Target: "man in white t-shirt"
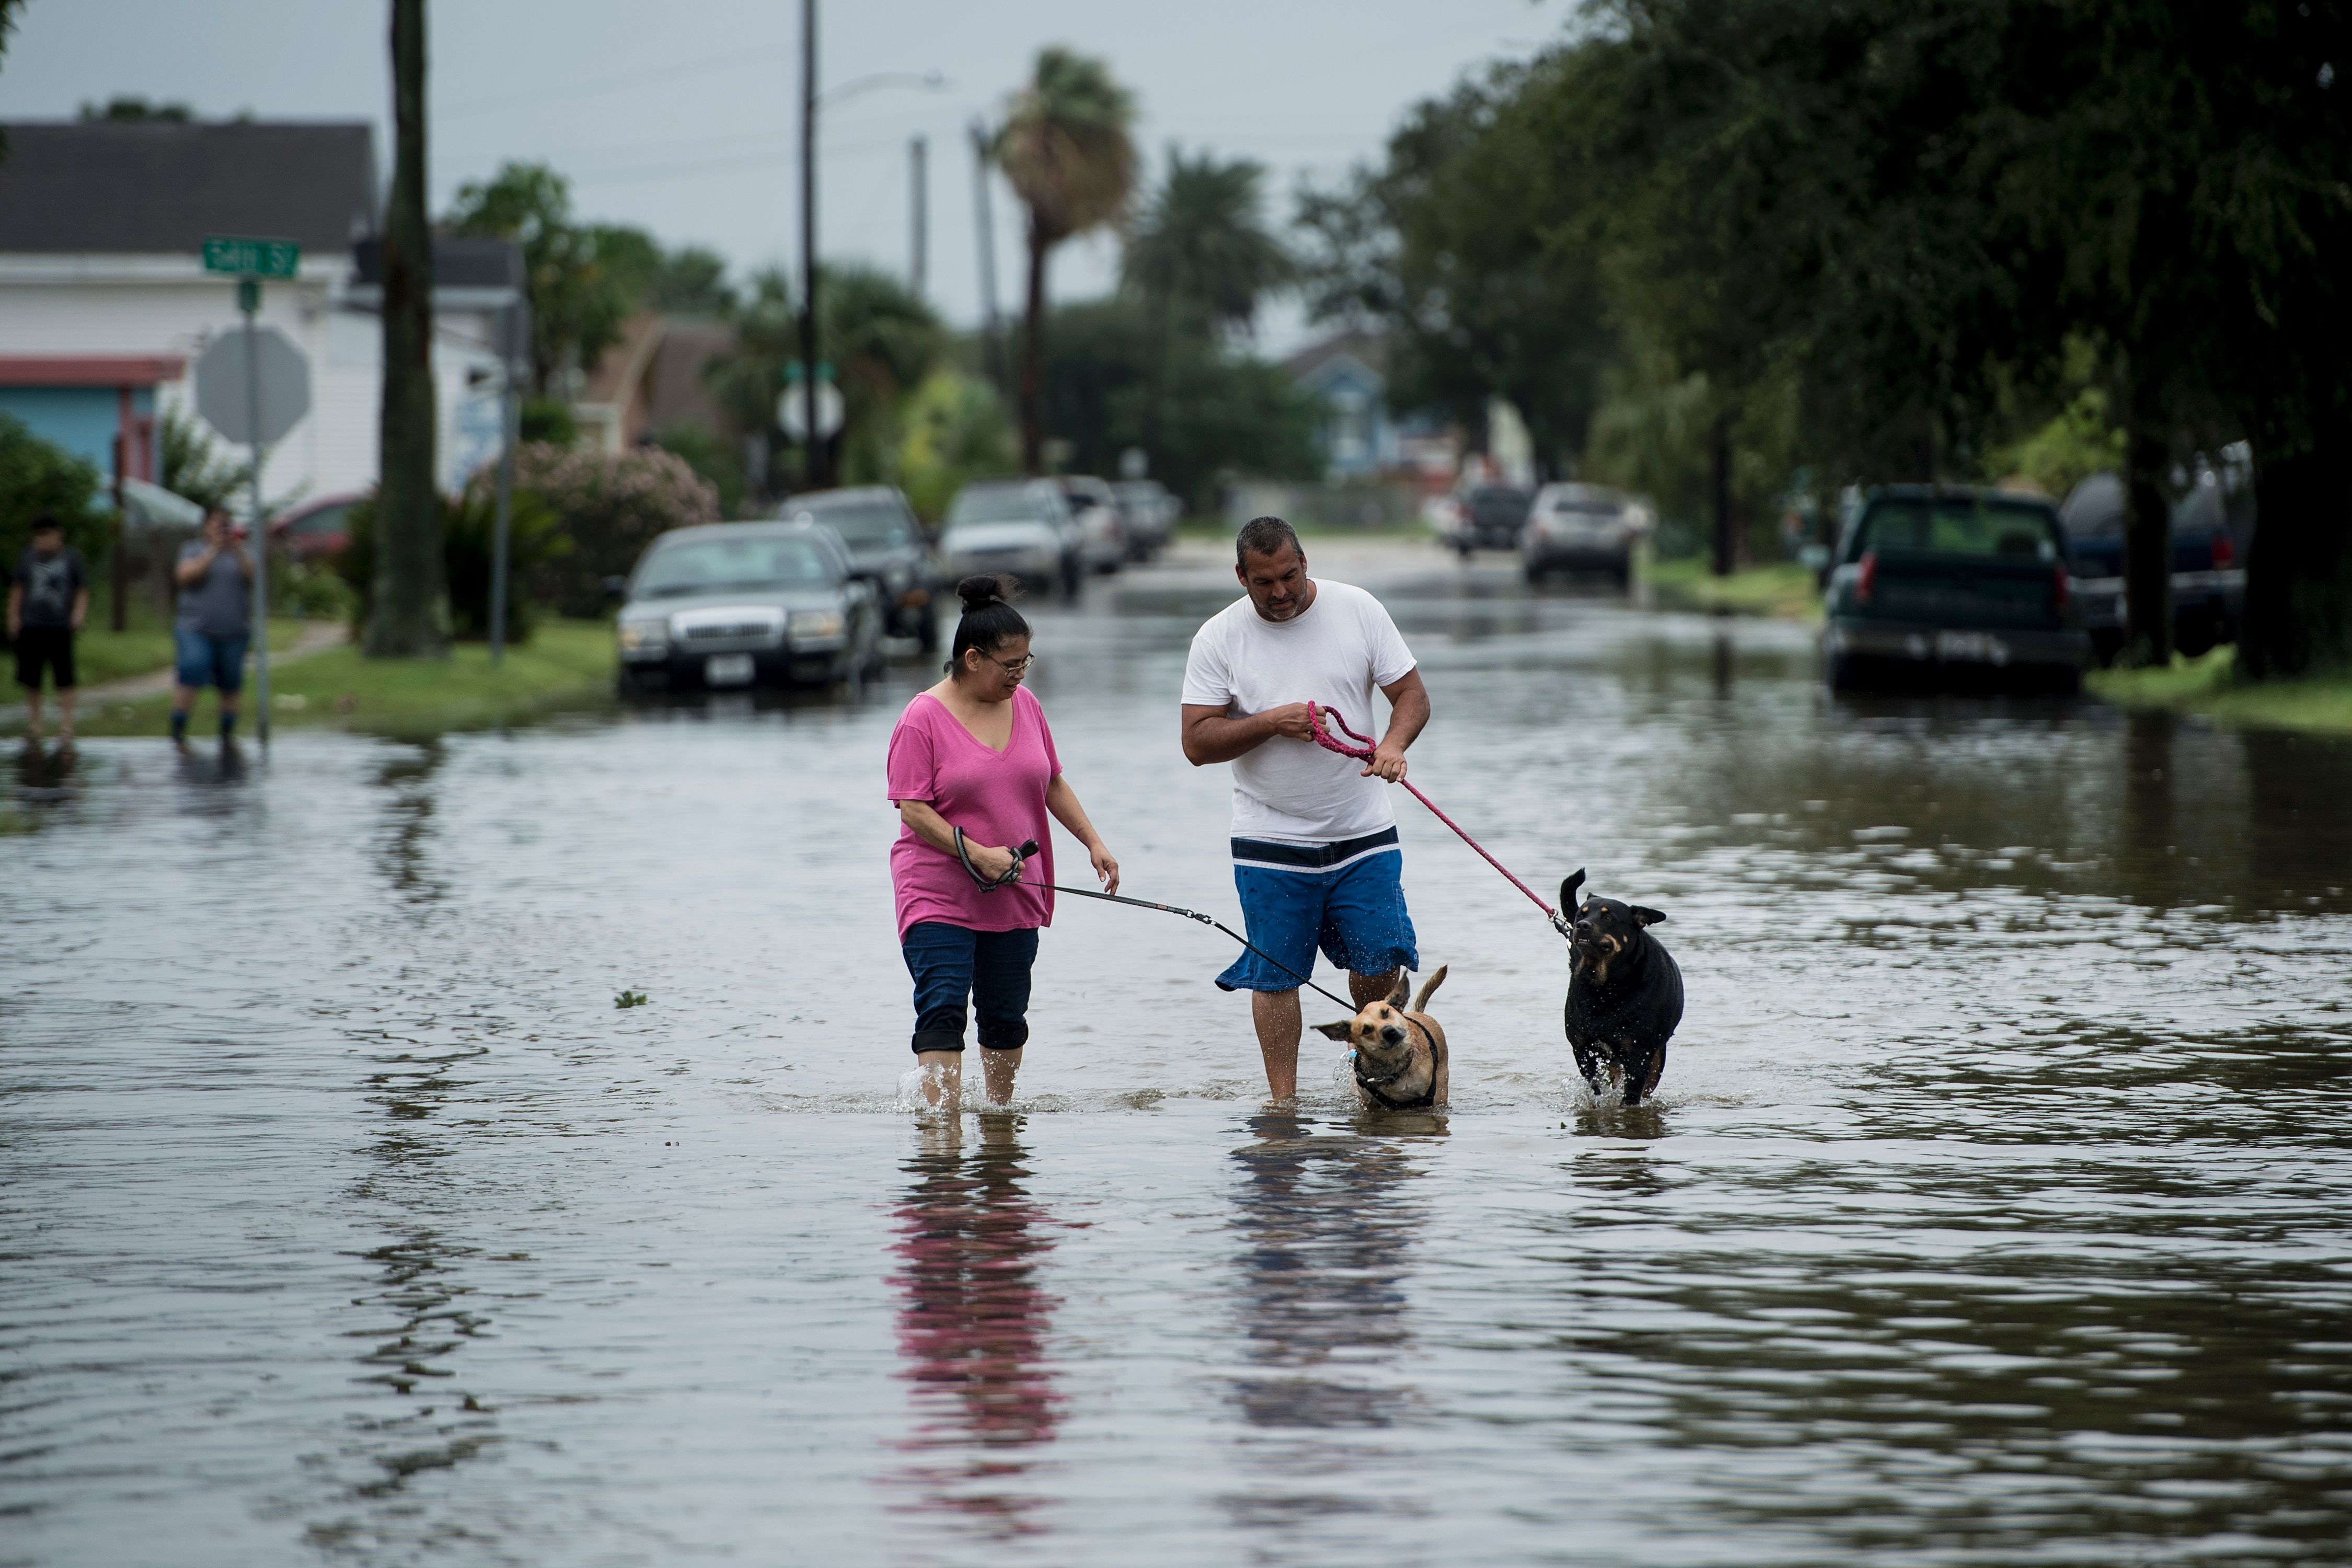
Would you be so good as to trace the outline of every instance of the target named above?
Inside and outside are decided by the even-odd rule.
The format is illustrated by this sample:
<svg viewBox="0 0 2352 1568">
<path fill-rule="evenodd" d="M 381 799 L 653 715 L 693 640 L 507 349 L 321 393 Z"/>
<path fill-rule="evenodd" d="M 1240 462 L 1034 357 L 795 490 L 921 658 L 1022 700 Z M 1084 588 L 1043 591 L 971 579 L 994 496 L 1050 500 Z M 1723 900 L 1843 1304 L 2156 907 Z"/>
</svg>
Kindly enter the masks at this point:
<svg viewBox="0 0 2352 1568">
<path fill-rule="evenodd" d="M 1297 535 L 1281 519 L 1260 516 L 1240 530 L 1235 573 L 1247 595 L 1205 623 L 1192 641 L 1182 692 L 1182 746 L 1193 765 L 1234 762 L 1233 854 L 1250 942 L 1277 963 L 1246 952 L 1216 980 L 1220 988 L 1249 990 L 1271 1093 L 1278 1100 L 1295 1097 L 1301 1024 L 1298 982 L 1310 972 L 1317 948 L 1347 972 L 1359 1007 L 1391 990 L 1399 969 L 1418 969 L 1415 937 L 1401 889 L 1401 848 L 1387 784 L 1406 775 L 1405 751 L 1430 720 L 1430 700 L 1409 650 L 1379 600 L 1354 585 L 1310 580 Z M 1376 688 L 1391 703 L 1390 721 L 1369 765 L 1320 748 L 1312 738 L 1306 705 L 1310 700 L 1370 734 Z"/>
</svg>

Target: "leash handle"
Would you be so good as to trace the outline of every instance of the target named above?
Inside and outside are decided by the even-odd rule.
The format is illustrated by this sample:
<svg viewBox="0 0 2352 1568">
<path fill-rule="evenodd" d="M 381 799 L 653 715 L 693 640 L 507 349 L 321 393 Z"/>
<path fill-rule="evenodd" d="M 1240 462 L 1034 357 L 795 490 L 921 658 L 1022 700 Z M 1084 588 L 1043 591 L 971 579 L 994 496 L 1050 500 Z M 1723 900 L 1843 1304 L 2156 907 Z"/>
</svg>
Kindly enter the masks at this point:
<svg viewBox="0 0 2352 1568">
<path fill-rule="evenodd" d="M 1040 845 L 1034 840 L 1029 840 L 1011 851 L 1012 864 L 1004 873 L 993 879 L 984 876 L 974 864 L 970 855 L 964 832 L 959 826 L 952 828 L 957 856 L 969 875 L 985 891 L 992 891 L 999 888 L 1018 883 L 1024 862 L 1040 854 Z"/>
<path fill-rule="evenodd" d="M 1360 761 L 1370 762 L 1376 752 L 1370 737 L 1353 730 L 1337 709 L 1320 706 L 1310 700 L 1306 705 L 1311 731 L 1318 744 L 1328 751 Z M 1408 780 L 1396 781 L 1543 911 L 1554 929 L 1565 938 L 1571 929 L 1564 917 L 1522 881 Z M 1338 729 L 1361 746 L 1352 747 L 1333 738 L 1321 721 L 1326 714 Z"/>
</svg>

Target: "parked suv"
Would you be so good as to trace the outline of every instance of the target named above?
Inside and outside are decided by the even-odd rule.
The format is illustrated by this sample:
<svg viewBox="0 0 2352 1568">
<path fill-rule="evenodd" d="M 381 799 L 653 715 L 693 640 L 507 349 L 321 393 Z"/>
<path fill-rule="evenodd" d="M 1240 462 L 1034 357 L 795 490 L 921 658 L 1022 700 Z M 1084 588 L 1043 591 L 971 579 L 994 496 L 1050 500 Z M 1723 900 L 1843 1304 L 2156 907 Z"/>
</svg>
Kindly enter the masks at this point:
<svg viewBox="0 0 2352 1568">
<path fill-rule="evenodd" d="M 2220 480 L 2209 471 L 2196 489 L 2171 507 L 2173 641 L 2181 652 L 2194 656 L 2237 638 L 2244 592 L 2242 542 L 2231 531 Z M 2109 663 L 2123 647 L 2126 633 L 2124 564 L 2125 497 L 2122 480 L 2111 472 L 2086 477 L 2069 495 L 2059 510 L 2077 566 L 2084 616 L 2098 663 Z"/>
<path fill-rule="evenodd" d="M 1572 483 L 1557 483 L 1542 486 L 1534 498 L 1521 538 L 1523 568 L 1527 581 L 1537 584 L 1555 571 L 1606 572 L 1622 588 L 1629 583 L 1633 545 L 1644 516 L 1623 493 L 1604 487 Z"/>
<path fill-rule="evenodd" d="M 1124 521 L 1114 492 L 1107 482 L 1092 476 L 1065 476 L 1055 480 L 1077 521 L 1081 539 L 1081 554 L 1087 568 L 1097 574 L 1116 573 L 1129 556 Z"/>
<path fill-rule="evenodd" d="M 940 638 L 940 575 L 922 528 L 902 491 L 891 487 L 873 486 L 810 492 L 787 499 L 773 512 L 780 521 L 812 521 L 830 526 L 841 538 L 857 568 L 878 583 L 885 603 L 885 630 L 891 636 L 915 638 L 925 654 L 936 651 Z"/>
<path fill-rule="evenodd" d="M 666 532 L 650 544 L 625 584 L 616 625 L 622 690 L 723 688 L 760 684 L 862 682 L 884 672 L 883 607 L 872 578 L 859 572 L 837 533 L 815 522 L 751 522 L 696 526 Z"/>
<path fill-rule="evenodd" d="M 979 481 L 963 488 L 951 505 L 939 544 L 943 569 L 950 582 L 976 573 L 1011 574 L 1034 589 L 1058 584 L 1066 599 L 1076 598 L 1084 571 L 1079 530 L 1058 487 L 1051 480 Z"/>
<path fill-rule="evenodd" d="M 1450 541 L 1465 561 L 1476 548 L 1517 549 L 1519 544 L 1522 529 L 1528 519 L 1531 498 L 1528 492 L 1510 485 L 1476 485 L 1462 499 L 1456 531 Z"/>
</svg>

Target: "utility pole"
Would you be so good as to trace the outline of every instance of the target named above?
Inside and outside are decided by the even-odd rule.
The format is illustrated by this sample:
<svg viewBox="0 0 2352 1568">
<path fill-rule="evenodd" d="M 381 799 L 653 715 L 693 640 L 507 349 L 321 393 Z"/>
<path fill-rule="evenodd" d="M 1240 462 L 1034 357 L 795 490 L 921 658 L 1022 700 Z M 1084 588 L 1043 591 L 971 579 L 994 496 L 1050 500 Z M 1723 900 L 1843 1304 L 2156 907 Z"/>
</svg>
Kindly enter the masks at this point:
<svg viewBox="0 0 2352 1568">
<path fill-rule="evenodd" d="M 803 260 L 803 292 L 800 341 L 804 425 L 803 488 L 813 489 L 825 489 L 829 483 L 824 458 L 824 442 L 819 432 L 817 375 L 817 331 L 818 289 L 815 231 L 815 143 L 817 115 L 816 0 L 802 0 L 803 38 L 801 183 L 801 238 Z"/>
<path fill-rule="evenodd" d="M 909 142 L 911 226 L 910 258 L 910 279 L 913 291 L 919 299 L 926 293 L 928 223 L 927 137 L 918 134 Z"/>
<path fill-rule="evenodd" d="M 1002 395 L 1007 390 L 998 318 L 991 199 L 989 136 L 982 122 L 975 118 L 969 128 L 974 160 L 975 202 L 985 357 L 988 372 Z"/>
</svg>

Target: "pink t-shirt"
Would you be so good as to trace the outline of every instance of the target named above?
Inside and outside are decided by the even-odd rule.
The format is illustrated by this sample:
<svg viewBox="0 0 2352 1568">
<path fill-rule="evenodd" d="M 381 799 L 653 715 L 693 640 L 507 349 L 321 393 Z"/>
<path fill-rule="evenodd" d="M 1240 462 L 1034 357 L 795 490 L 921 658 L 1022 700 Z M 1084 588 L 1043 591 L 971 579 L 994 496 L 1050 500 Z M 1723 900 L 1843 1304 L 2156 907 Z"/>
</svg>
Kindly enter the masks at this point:
<svg viewBox="0 0 2352 1568">
<path fill-rule="evenodd" d="M 936 698 L 925 691 L 911 701 L 891 734 L 886 765 L 889 800 L 928 802 L 949 824 L 980 845 L 1013 848 L 1034 838 L 1044 853 L 1024 866 L 1023 883 L 1053 881 L 1054 865 L 1045 792 L 1061 769 L 1042 707 L 1025 688 L 1015 689 L 1010 742 L 1001 754 L 984 745 Z M 933 847 L 904 826 L 890 852 L 899 935 L 918 922 L 935 921 L 988 932 L 1050 925 L 1054 897 L 1051 890 L 1023 886 L 984 890 L 973 881 L 953 852 Z"/>
</svg>

